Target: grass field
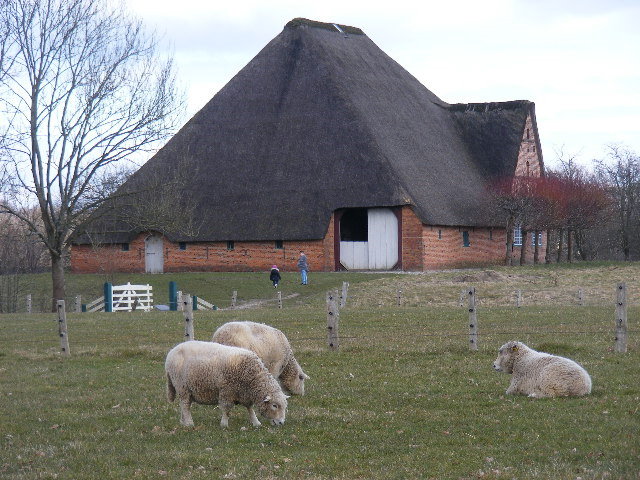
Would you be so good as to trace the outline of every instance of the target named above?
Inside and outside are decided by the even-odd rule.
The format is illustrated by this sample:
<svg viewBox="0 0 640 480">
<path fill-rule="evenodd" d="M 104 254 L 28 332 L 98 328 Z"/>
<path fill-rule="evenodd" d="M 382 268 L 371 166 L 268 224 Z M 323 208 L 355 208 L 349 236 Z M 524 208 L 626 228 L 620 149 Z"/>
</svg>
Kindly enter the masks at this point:
<svg viewBox="0 0 640 480">
<path fill-rule="evenodd" d="M 632 296 L 628 313 L 630 333 L 628 353 L 613 353 L 614 283 L 625 279 L 629 292 L 637 292 L 638 266 L 607 267 L 496 269 L 502 280 L 484 278 L 485 270 L 422 275 L 315 274 L 309 290 L 294 288 L 295 276 L 289 280 L 295 295 L 279 310 L 271 300 L 274 290 L 263 289 L 264 274 L 193 274 L 179 279 L 197 288 L 199 278 L 217 282 L 227 290 L 240 285 L 262 302 L 247 308 L 195 313 L 195 337 L 207 340 L 218 325 L 231 320 L 254 320 L 271 324 L 286 332 L 305 371 L 310 375 L 305 396 L 290 398 L 286 424 L 280 427 L 251 428 L 244 408 L 234 408 L 228 430 L 219 428 L 220 411 L 212 406 L 193 405 L 194 428 L 180 427 L 177 404 L 168 404 L 164 395 L 163 360 L 168 350 L 183 339 L 183 315 L 179 312 L 67 314 L 71 357 L 61 357 L 54 314 L 8 314 L 0 317 L 0 479 L 170 478 L 414 479 L 530 479 L 640 479 L 640 304 Z M 500 345 L 516 338 L 536 348 L 574 358 L 592 374 L 593 394 L 584 398 L 535 400 L 504 395 L 510 376 L 494 372 L 491 366 Z M 478 307 L 479 350 L 469 352 L 467 310 L 457 305 L 457 293 L 464 284 L 474 284 L 485 299 L 496 299 L 521 284 L 507 276 L 514 273 L 533 293 L 555 285 L 557 295 L 567 301 L 577 282 L 591 292 L 586 306 L 530 294 L 522 308 L 487 300 Z M 341 287 L 342 281 L 350 281 L 349 301 L 340 314 L 340 351 L 327 348 L 325 290 Z M 608 301 L 594 301 L 596 286 L 611 293 Z M 403 290 L 404 306 L 393 303 L 398 288 Z M 451 298 L 448 306 L 439 301 L 443 295 Z"/>
</svg>

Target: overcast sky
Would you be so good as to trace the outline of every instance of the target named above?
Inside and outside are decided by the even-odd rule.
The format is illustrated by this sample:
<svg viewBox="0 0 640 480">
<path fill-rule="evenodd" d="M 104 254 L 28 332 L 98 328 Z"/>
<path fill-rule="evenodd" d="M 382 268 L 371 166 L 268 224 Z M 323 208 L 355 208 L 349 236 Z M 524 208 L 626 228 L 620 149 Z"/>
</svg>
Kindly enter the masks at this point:
<svg viewBox="0 0 640 480">
<path fill-rule="evenodd" d="M 287 22 L 296 17 L 359 27 L 384 51 L 444 101 L 451 103 L 484 102 L 524 99 L 534 102 L 545 162 L 553 167 L 560 149 L 587 165 L 595 158 L 604 158 L 607 144 L 619 143 L 640 154 L 640 0 L 430 0 L 377 2 L 373 0 L 260 1 L 256 0 L 128 0 L 131 10 L 164 37 L 164 46 L 173 52 L 179 78 L 188 96 L 188 118 L 193 115 L 273 38 L 281 32 Z"/>
</svg>

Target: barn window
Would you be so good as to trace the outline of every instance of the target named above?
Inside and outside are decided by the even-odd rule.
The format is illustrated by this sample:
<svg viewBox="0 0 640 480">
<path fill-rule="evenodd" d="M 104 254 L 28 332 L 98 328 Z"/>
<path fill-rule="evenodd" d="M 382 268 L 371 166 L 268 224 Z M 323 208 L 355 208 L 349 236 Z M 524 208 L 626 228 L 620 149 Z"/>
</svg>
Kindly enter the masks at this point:
<svg viewBox="0 0 640 480">
<path fill-rule="evenodd" d="M 442 231 L 440 228 L 438 231 L 438 238 L 439 240 L 442 239 Z"/>
<path fill-rule="evenodd" d="M 227 249 L 228 251 L 232 251 L 236 248 L 235 247 L 234 241 L 227 241 Z"/>
<path fill-rule="evenodd" d="M 187 245 L 186 242 L 179 242 L 179 250 L 185 250 L 187 249 Z"/>
<path fill-rule="evenodd" d="M 126 252 L 130 250 L 130 244 L 128 243 L 122 243 L 121 246 L 121 250 Z"/>
<path fill-rule="evenodd" d="M 275 243 L 275 249 L 284 249 L 283 242 L 282 240 L 276 240 Z"/>
<path fill-rule="evenodd" d="M 493 240 L 493 231 L 491 230 L 489 230 L 489 240 Z"/>
<path fill-rule="evenodd" d="M 522 232 L 521 225 L 517 225 L 514 229 L 513 237 L 513 244 L 517 246 L 521 246 L 522 244 Z"/>
<path fill-rule="evenodd" d="M 469 232 L 467 231 L 463 231 L 462 233 L 463 243 L 463 247 L 469 247 L 470 245 Z"/>
<path fill-rule="evenodd" d="M 535 247 L 536 245 L 536 241 L 537 239 L 537 244 L 538 246 L 542 246 L 542 232 L 539 232 L 538 235 L 535 235 L 535 233 L 531 236 L 532 246 Z"/>
<path fill-rule="evenodd" d="M 367 209 L 363 208 L 355 208 L 347 211 L 343 214 L 340 220 L 340 240 L 343 241 L 357 242 L 368 241 L 368 216 Z"/>
</svg>

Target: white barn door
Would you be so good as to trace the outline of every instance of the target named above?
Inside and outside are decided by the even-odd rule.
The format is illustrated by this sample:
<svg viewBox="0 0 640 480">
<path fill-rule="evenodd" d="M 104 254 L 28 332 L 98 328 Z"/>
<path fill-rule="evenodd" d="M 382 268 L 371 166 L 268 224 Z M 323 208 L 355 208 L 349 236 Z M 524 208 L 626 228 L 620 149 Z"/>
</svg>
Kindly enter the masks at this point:
<svg viewBox="0 0 640 480">
<path fill-rule="evenodd" d="M 384 270 L 393 268 L 398 261 L 398 221 L 396 215 L 389 209 L 370 209 L 368 212 L 368 246 L 369 270 Z"/>
<path fill-rule="evenodd" d="M 384 208 L 367 210 L 367 241 L 340 241 L 340 260 L 343 266 L 350 270 L 387 270 L 392 268 L 398 263 L 398 220 L 392 210 Z"/>
<path fill-rule="evenodd" d="M 145 239 L 145 273 L 163 273 L 163 241 L 161 236 L 151 235 Z"/>
</svg>

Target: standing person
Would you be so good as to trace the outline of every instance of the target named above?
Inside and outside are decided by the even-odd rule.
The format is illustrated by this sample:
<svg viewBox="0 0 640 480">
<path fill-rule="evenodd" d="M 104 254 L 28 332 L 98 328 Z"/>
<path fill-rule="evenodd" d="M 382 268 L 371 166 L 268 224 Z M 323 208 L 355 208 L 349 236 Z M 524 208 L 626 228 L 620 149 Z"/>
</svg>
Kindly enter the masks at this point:
<svg viewBox="0 0 640 480">
<path fill-rule="evenodd" d="M 273 283 L 274 288 L 277 288 L 278 286 L 279 281 L 281 280 L 281 276 L 278 268 L 277 265 L 272 265 L 271 271 L 270 274 L 270 279 Z"/>
<path fill-rule="evenodd" d="M 307 285 L 307 273 L 309 270 L 308 261 L 307 263 L 307 258 L 303 251 L 300 251 L 300 256 L 298 261 L 297 266 L 300 271 L 301 275 L 301 284 L 303 285 Z"/>
</svg>

